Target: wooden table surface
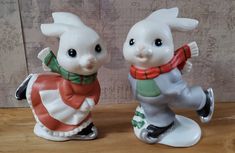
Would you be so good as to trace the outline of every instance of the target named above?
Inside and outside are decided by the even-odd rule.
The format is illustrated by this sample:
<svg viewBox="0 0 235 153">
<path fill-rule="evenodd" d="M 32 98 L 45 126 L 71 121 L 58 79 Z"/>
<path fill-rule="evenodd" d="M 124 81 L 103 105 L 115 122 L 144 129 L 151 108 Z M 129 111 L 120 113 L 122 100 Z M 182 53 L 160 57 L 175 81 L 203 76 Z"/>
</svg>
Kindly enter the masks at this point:
<svg viewBox="0 0 235 153">
<path fill-rule="evenodd" d="M 101 105 L 97 106 L 93 112 L 94 122 L 98 128 L 99 132 L 99 136 L 98 139 L 90 141 L 78 141 L 56 142 L 48 141 L 35 136 L 33 133 L 33 128 L 35 123 L 30 109 L 28 108 L 0 109 L 0 153 L 4 153 L 8 152 L 13 153 L 34 153 L 38 152 L 43 153 L 52 152 L 61 153 L 63 152 L 70 153 L 74 152 L 79 153 L 145 153 L 151 152 L 158 153 L 181 153 L 185 152 L 190 153 L 231 153 L 235 152 L 235 103 L 216 103 L 216 108 L 213 120 L 207 124 L 201 124 L 195 112 L 183 110 L 177 110 L 176 112 L 191 118 L 198 122 L 202 128 L 203 136 L 199 143 L 192 147 L 188 148 L 175 148 L 157 144 L 151 145 L 143 143 L 136 138 L 133 132 L 130 121 L 133 115 L 134 110 L 137 104 L 133 103 L 131 104 L 115 104 Z"/>
</svg>

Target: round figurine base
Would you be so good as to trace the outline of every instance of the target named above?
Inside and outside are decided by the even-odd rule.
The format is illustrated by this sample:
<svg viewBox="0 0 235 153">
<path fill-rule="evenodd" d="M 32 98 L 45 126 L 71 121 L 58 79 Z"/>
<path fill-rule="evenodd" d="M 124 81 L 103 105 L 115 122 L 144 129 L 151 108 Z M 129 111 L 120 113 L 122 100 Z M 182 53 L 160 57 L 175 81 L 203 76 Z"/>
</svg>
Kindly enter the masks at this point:
<svg viewBox="0 0 235 153">
<path fill-rule="evenodd" d="M 177 114 L 174 122 L 174 125 L 164 133 L 160 135 L 157 141 L 155 142 L 149 142 L 144 139 L 141 134 L 144 133 L 141 131 L 146 131 L 146 128 L 151 124 L 147 123 L 147 122 L 145 118 L 144 113 L 141 107 L 137 107 L 136 112 L 138 112 L 133 118 L 132 123 L 134 127 L 134 132 L 137 137 L 142 141 L 146 142 L 147 143 L 157 143 L 175 147 L 189 147 L 194 145 L 200 140 L 201 136 L 201 130 L 198 124 L 194 121 L 186 117 Z"/>
<path fill-rule="evenodd" d="M 174 125 L 162 138 L 162 139 L 157 143 L 162 144 L 175 147 L 189 147 L 194 145 L 200 140 L 201 136 L 201 130 L 198 124 L 194 121 L 186 117 L 178 115 L 176 115 L 176 119 L 175 120 Z"/>
<path fill-rule="evenodd" d="M 37 123 L 34 128 L 34 132 L 37 136 L 48 140 L 55 141 L 59 141 L 76 140 L 91 140 L 96 139 L 96 138 L 98 134 L 97 128 L 94 125 L 91 130 L 92 130 L 92 133 L 85 135 L 80 135 L 78 134 L 70 136 L 67 137 L 63 136 L 52 135 L 46 131 Z"/>
</svg>

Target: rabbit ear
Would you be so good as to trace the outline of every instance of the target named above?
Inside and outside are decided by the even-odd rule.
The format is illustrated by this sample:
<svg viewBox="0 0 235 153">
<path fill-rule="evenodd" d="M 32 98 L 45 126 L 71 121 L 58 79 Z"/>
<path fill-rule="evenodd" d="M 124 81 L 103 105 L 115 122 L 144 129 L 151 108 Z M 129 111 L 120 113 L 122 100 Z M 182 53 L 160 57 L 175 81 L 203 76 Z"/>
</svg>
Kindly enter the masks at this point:
<svg viewBox="0 0 235 153">
<path fill-rule="evenodd" d="M 177 7 L 173 7 L 175 8 L 167 9 L 161 9 L 156 11 L 149 15 L 146 19 L 157 20 L 161 20 L 163 21 L 167 19 L 176 18 L 178 16 L 178 12 L 179 12 Z"/>
<path fill-rule="evenodd" d="M 56 12 L 52 13 L 52 18 L 53 16 L 54 23 L 50 24 L 42 24 L 41 26 L 41 30 L 44 35 L 49 36 L 59 36 L 69 29 L 70 28 L 85 26 L 83 22 L 81 21 L 79 17 L 71 13 L 63 12 Z"/>
<path fill-rule="evenodd" d="M 54 23 L 59 23 L 68 25 L 72 26 L 76 26 L 76 27 L 80 26 L 84 26 L 84 24 L 80 19 L 79 17 L 71 13 L 65 12 L 55 12 L 51 14 L 53 15 L 52 16 L 54 20 Z"/>
<path fill-rule="evenodd" d="M 197 27 L 198 23 L 198 21 L 194 19 L 182 18 L 177 18 L 178 14 L 179 11 L 177 7 L 173 7 L 175 8 L 167 9 L 161 9 L 157 11 L 156 11 L 151 14 L 146 18 L 147 20 L 149 19 L 157 22 L 158 21 L 168 24 L 170 27 L 170 28 L 182 31 L 186 31 L 191 30 Z"/>
<path fill-rule="evenodd" d="M 174 18 L 176 19 L 168 20 L 167 22 L 170 27 L 170 28 L 175 29 L 181 31 L 187 31 L 192 30 L 196 28 L 199 22 L 198 21 L 194 19 L 182 18 Z"/>
<path fill-rule="evenodd" d="M 63 34 L 66 30 L 67 32 L 68 26 L 61 24 L 41 24 L 41 30 L 44 35 L 49 36 L 55 36 L 57 37 L 62 35 L 60 34 Z"/>
</svg>

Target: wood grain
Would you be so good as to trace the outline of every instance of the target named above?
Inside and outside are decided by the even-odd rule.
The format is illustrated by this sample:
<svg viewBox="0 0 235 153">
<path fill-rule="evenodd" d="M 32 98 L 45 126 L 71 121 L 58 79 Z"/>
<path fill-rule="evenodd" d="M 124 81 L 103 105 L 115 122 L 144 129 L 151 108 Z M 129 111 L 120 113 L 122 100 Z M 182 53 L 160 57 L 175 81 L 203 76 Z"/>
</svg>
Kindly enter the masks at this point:
<svg viewBox="0 0 235 153">
<path fill-rule="evenodd" d="M 55 152 L 59 153 L 68 152 L 91 153 L 148 153 L 153 152 L 176 153 L 234 153 L 235 151 L 235 103 L 217 103 L 213 120 L 207 124 L 201 124 L 195 112 L 182 110 L 177 110 L 178 114 L 181 114 L 191 118 L 198 122 L 202 128 L 203 136 L 198 144 L 189 148 L 174 148 L 157 144 L 151 145 L 140 142 L 134 135 L 132 129 L 130 121 L 134 113 L 134 110 L 137 104 L 135 102 L 130 104 L 124 104 L 100 105 L 96 107 L 93 113 L 94 121 L 99 131 L 99 135 L 98 139 L 91 141 L 80 141 L 52 142 L 36 137 L 33 133 L 33 128 L 35 123 L 30 109 L 26 108 L 4 109 L 0 109 L 0 152 L 8 153 L 24 153 L 28 152 L 33 153 L 40 153 Z"/>
</svg>

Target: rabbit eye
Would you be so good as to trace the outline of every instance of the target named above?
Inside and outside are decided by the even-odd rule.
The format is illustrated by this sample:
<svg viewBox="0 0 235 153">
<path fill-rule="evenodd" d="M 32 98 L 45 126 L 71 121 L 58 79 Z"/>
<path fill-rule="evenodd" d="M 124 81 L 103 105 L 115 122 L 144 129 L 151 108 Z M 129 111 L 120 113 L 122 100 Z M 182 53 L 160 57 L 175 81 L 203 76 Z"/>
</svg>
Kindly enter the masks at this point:
<svg viewBox="0 0 235 153">
<path fill-rule="evenodd" d="M 135 44 L 135 42 L 133 38 L 131 40 L 130 38 L 129 45 L 131 46 Z"/>
<path fill-rule="evenodd" d="M 102 50 L 101 46 L 99 45 L 101 44 L 97 44 L 95 47 L 95 51 L 98 53 L 100 53 Z"/>
<path fill-rule="evenodd" d="M 162 46 L 162 40 L 158 38 L 156 39 L 155 40 L 155 45 L 159 47 Z"/>
<path fill-rule="evenodd" d="M 75 49 L 69 49 L 68 51 L 68 55 L 71 57 L 76 57 L 77 53 Z"/>
</svg>

